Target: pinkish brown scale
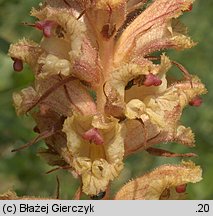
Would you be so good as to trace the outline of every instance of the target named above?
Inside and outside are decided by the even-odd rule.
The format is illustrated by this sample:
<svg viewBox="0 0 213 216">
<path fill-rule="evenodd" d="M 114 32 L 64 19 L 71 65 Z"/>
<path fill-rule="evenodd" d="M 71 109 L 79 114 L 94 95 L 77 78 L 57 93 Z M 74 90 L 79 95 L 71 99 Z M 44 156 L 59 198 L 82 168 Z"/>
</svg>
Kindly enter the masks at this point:
<svg viewBox="0 0 213 216">
<path fill-rule="evenodd" d="M 192 99 L 189 103 L 190 107 L 191 106 L 199 107 L 202 103 L 202 98 L 201 98 L 198 96 L 196 96 L 196 97 Z"/>
<path fill-rule="evenodd" d="M 176 192 L 178 193 L 182 193 L 186 192 L 186 190 L 187 184 L 182 184 L 184 185 L 180 185 L 175 188 Z"/>
<path fill-rule="evenodd" d="M 104 142 L 103 138 L 97 128 L 93 128 L 89 130 L 84 133 L 82 137 L 86 140 L 94 143 L 98 145 L 102 145 Z"/>
<path fill-rule="evenodd" d="M 143 83 L 144 85 L 148 87 L 153 86 L 158 86 L 162 84 L 162 80 L 155 75 L 151 73 L 147 75 L 146 75 L 145 79 Z"/>
</svg>

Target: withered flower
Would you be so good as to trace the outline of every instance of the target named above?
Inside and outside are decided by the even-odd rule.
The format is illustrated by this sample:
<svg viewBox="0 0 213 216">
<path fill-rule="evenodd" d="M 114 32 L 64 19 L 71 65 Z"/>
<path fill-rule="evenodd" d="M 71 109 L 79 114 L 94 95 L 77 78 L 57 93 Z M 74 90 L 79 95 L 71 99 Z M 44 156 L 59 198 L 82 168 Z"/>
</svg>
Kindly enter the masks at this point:
<svg viewBox="0 0 213 216">
<path fill-rule="evenodd" d="M 194 154 L 177 154 L 154 148 L 155 143 L 174 141 L 189 146 L 194 146 L 194 136 L 191 130 L 180 124 L 180 119 L 184 108 L 188 105 L 199 106 L 202 102 L 198 95 L 206 94 L 206 89 L 198 77 L 190 75 L 188 71 L 179 63 L 170 59 L 164 53 L 159 56 L 151 56 L 154 52 L 169 49 L 184 50 L 192 47 L 196 44 L 187 36 L 187 28 L 177 19 L 182 13 L 191 9 L 194 0 L 157 0 L 150 2 L 142 0 L 47 0 L 37 9 L 32 8 L 31 15 L 39 20 L 33 24 L 25 24 L 42 31 L 43 37 L 39 44 L 24 38 L 10 47 L 9 54 L 14 61 L 14 71 L 21 71 L 24 63 L 28 63 L 34 74 L 35 80 L 34 85 L 23 90 L 13 95 L 15 107 L 18 114 L 31 113 L 37 123 L 36 130 L 40 134 L 24 148 L 43 138 L 49 148 L 40 150 L 40 154 L 52 165 L 67 169 L 82 180 L 82 188 L 83 192 L 93 197 L 107 190 L 109 183 L 119 175 L 124 165 L 124 157 L 141 150 L 146 150 L 152 154 L 164 156 L 194 156 Z M 189 182 L 195 183 L 201 180 L 201 170 L 190 162 L 186 162 L 179 166 L 165 165 L 146 175 L 129 183 L 116 195 L 116 199 L 148 199 L 179 198 L 174 194 L 185 190 L 185 184 Z M 167 74 L 173 65 L 178 67 L 183 74 L 183 80 L 168 81 Z"/>
</svg>

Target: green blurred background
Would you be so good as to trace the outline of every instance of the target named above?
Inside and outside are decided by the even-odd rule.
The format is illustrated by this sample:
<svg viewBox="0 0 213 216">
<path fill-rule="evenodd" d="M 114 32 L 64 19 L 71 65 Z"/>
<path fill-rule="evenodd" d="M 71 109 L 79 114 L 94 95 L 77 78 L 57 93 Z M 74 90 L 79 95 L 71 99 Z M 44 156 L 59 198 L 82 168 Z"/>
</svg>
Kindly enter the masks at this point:
<svg viewBox="0 0 213 216">
<path fill-rule="evenodd" d="M 36 150 L 40 147 L 44 145 L 42 142 L 26 150 L 16 153 L 11 153 L 12 149 L 24 144 L 35 136 L 32 130 L 34 124 L 31 118 L 27 116 L 23 117 L 17 117 L 12 106 L 12 92 L 23 88 L 30 84 L 33 79 L 32 75 L 28 67 L 25 67 L 24 72 L 18 74 L 13 72 L 12 67 L 12 62 L 7 55 L 8 45 L 23 37 L 34 39 L 36 41 L 40 40 L 41 34 L 31 28 L 21 25 L 21 22 L 31 22 L 33 19 L 29 16 L 29 12 L 32 6 L 37 6 L 40 0 L 0 0 L 0 193 L 7 191 L 7 189 L 14 189 L 18 195 L 30 195 L 46 197 L 55 196 L 57 186 L 56 179 L 56 175 L 59 177 L 61 185 L 61 194 L 60 198 L 67 199 L 71 199 L 79 183 L 74 178 L 65 171 L 60 171 L 47 175 L 44 173 L 52 168 L 45 164 L 43 160 L 36 155 Z M 204 101 L 203 105 L 199 108 L 189 107 L 185 110 L 182 119 L 185 125 L 191 126 L 196 135 L 196 140 L 197 146 L 193 149 L 188 149 L 177 144 L 160 144 L 166 149 L 181 153 L 192 151 L 198 154 L 198 158 L 192 160 L 201 165 L 203 169 L 203 181 L 197 184 L 188 186 L 189 199 L 213 199 L 213 112 L 213 74 L 211 69 L 213 60 L 213 28 L 212 24 L 213 16 L 213 0 L 197 0 L 191 13 L 185 13 L 182 19 L 189 28 L 189 32 L 193 39 L 199 43 L 195 48 L 181 52 L 169 51 L 168 55 L 173 59 L 183 64 L 190 72 L 199 76 L 206 85 L 209 93 L 203 97 Z M 113 193 L 124 183 L 133 178 L 140 176 L 145 172 L 161 164 L 170 163 L 178 163 L 182 159 L 173 159 L 153 157 L 149 155 L 145 152 L 141 152 L 126 159 L 126 166 L 119 178 L 112 183 Z M 177 71 L 174 67 L 172 70 Z"/>
</svg>

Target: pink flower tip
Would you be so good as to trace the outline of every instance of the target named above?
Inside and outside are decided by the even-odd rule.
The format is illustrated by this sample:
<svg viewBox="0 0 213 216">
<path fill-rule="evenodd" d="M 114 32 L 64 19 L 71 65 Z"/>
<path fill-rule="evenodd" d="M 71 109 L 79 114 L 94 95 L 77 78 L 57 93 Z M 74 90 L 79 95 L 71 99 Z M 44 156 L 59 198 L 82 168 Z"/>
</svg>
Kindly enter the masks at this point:
<svg viewBox="0 0 213 216">
<path fill-rule="evenodd" d="M 162 80 L 155 75 L 151 73 L 147 75 L 146 74 L 145 81 L 144 80 L 143 84 L 148 87 L 153 86 L 158 86 L 162 84 Z"/>
<path fill-rule="evenodd" d="M 52 29 L 55 24 L 55 22 L 50 20 L 46 20 L 44 21 L 39 21 L 35 23 L 35 27 L 40 30 L 42 30 L 45 37 L 51 37 L 51 33 Z"/>
<path fill-rule="evenodd" d="M 92 142 L 98 145 L 102 145 L 104 142 L 102 135 L 100 133 L 97 128 L 93 128 L 87 131 L 83 134 L 83 139 L 87 140 L 88 141 Z"/>
<path fill-rule="evenodd" d="M 21 72 L 23 69 L 23 61 L 19 59 L 15 58 L 12 58 L 13 62 L 14 60 L 13 67 L 14 71 L 19 72 Z"/>
<path fill-rule="evenodd" d="M 182 184 L 184 185 L 180 185 L 175 188 L 176 192 L 178 193 L 182 193 L 186 192 L 186 190 L 187 184 Z"/>
<path fill-rule="evenodd" d="M 192 99 L 189 103 L 190 107 L 191 106 L 199 107 L 202 103 L 202 99 L 198 96 L 196 96 L 196 97 Z"/>
</svg>

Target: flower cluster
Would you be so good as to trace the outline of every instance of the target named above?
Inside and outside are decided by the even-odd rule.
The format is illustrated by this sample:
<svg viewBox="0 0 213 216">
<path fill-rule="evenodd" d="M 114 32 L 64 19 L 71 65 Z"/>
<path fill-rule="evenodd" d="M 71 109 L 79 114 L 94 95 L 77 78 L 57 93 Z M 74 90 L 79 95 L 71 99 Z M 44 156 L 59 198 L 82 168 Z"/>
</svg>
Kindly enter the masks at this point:
<svg viewBox="0 0 213 216">
<path fill-rule="evenodd" d="M 32 10 L 30 14 L 39 20 L 34 23 L 28 25 L 42 31 L 43 37 L 39 44 L 25 38 L 10 46 L 9 53 L 14 62 L 14 70 L 20 72 L 23 68 L 23 64 L 27 63 L 33 71 L 35 80 L 34 85 L 13 94 L 13 98 L 17 114 L 31 113 L 36 123 L 35 131 L 40 133 L 31 144 L 43 138 L 48 148 L 40 150 L 40 154 L 52 165 L 67 169 L 74 175 L 81 179 L 83 192 L 93 197 L 97 196 L 107 190 L 109 183 L 119 175 L 124 166 L 124 158 L 129 155 L 138 151 L 145 150 L 152 154 L 167 156 L 184 156 L 159 149 L 153 148 L 155 144 L 174 141 L 190 147 L 195 143 L 194 136 L 190 128 L 181 125 L 180 120 L 184 108 L 188 105 L 199 106 L 202 102 L 199 95 L 206 93 L 206 89 L 198 77 L 190 75 L 188 71 L 179 63 L 170 59 L 164 53 L 159 56 L 152 53 L 168 49 L 184 50 L 192 47 L 196 44 L 187 36 L 187 28 L 177 19 L 181 14 L 192 9 L 193 0 L 155 0 L 151 2 L 144 0 L 47 0 L 37 8 Z M 188 182 L 194 183 L 201 180 L 201 169 L 190 162 L 184 162 L 179 166 L 165 165 L 146 175 L 129 183 L 118 192 L 115 199 L 169 199 L 181 197 L 185 191 L 185 187 Z M 172 66 L 178 67 L 183 74 L 182 80 L 169 80 L 167 74 Z M 187 154 L 185 156 L 194 156 Z"/>
</svg>

